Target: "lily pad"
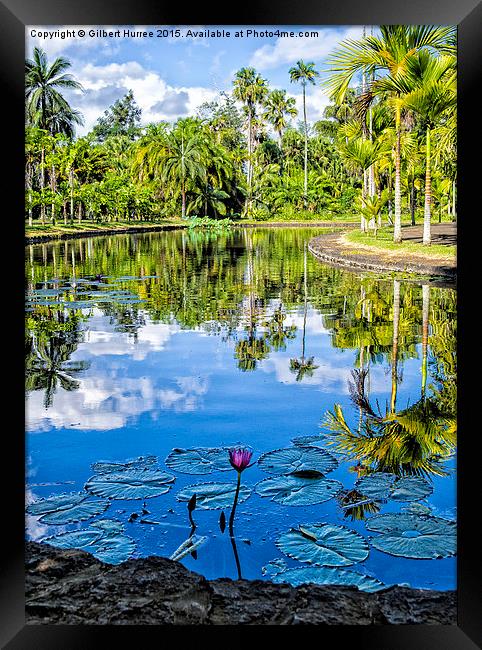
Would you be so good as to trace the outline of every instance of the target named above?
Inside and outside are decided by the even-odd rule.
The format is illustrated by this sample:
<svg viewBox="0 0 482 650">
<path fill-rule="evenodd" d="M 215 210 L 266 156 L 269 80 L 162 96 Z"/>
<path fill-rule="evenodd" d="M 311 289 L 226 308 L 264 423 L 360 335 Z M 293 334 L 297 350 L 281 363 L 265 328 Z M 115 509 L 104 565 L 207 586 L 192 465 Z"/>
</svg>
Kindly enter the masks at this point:
<svg viewBox="0 0 482 650">
<path fill-rule="evenodd" d="M 121 523 L 113 520 L 101 520 L 91 524 L 89 528 L 85 529 L 61 533 L 55 536 L 44 538 L 42 541 L 58 548 L 69 549 L 73 548 L 87 551 L 101 561 L 111 564 L 118 564 L 125 561 L 131 556 L 135 549 L 135 542 L 129 537 L 123 534 L 123 527 Z"/>
<path fill-rule="evenodd" d="M 355 488 L 366 497 L 370 497 L 372 499 L 384 499 L 388 498 L 390 489 L 396 478 L 394 474 L 380 472 L 376 472 L 371 474 L 364 476 L 355 482 Z"/>
<path fill-rule="evenodd" d="M 294 445 L 299 446 L 319 446 L 321 447 L 325 440 L 325 437 L 321 435 L 311 435 L 309 436 L 301 436 L 293 438 L 291 441 Z"/>
<path fill-rule="evenodd" d="M 172 450 L 165 460 L 165 465 L 172 470 L 181 473 L 202 475 L 211 473 L 215 471 L 225 471 L 233 469 L 229 461 L 229 453 L 227 448 L 199 448 L 183 449 L 177 448 Z"/>
<path fill-rule="evenodd" d="M 110 472 L 97 475 L 90 478 L 85 486 L 86 490 L 96 495 L 113 499 L 142 499 L 155 497 L 167 493 L 172 486 L 170 484 L 175 481 L 175 477 L 159 469 L 139 468 L 134 468 L 117 472 Z"/>
<path fill-rule="evenodd" d="M 217 509 L 229 507 L 233 505 L 236 489 L 236 483 L 200 483 L 193 485 L 187 486 L 177 494 L 177 500 L 181 502 L 189 502 L 193 495 L 196 494 L 196 509 Z M 245 501 L 250 495 L 252 490 L 241 484 L 238 499 L 238 503 Z"/>
<path fill-rule="evenodd" d="M 83 521 L 100 514 L 106 510 L 110 503 L 108 500 L 104 499 L 95 500 L 89 499 L 90 495 L 85 492 L 76 492 L 78 493 L 60 494 L 41 499 L 29 505 L 26 510 L 29 515 L 40 516 L 39 521 L 46 524 L 58 525 Z"/>
<path fill-rule="evenodd" d="M 259 482 L 255 487 L 256 493 L 262 497 L 270 497 L 272 501 L 283 505 L 298 506 L 303 506 L 321 503 L 329 500 L 342 490 L 343 486 L 339 481 L 326 479 L 322 476 L 317 478 L 306 478 L 290 475 L 285 475 L 265 479 Z"/>
<path fill-rule="evenodd" d="M 304 584 L 333 585 L 354 586 L 363 591 L 371 593 L 387 588 L 382 582 L 375 578 L 350 570 L 338 568 L 330 568 L 324 567 L 300 567 L 288 569 L 280 572 L 274 575 L 269 579 L 276 583 L 288 583 L 295 587 Z"/>
<path fill-rule="evenodd" d="M 128 469 L 149 468 L 149 466 L 157 464 L 157 456 L 141 456 L 139 457 L 125 462 L 111 461 L 113 462 L 105 461 L 100 461 L 91 465 L 92 470 L 97 474 L 108 473 L 118 471 L 123 471 Z"/>
<path fill-rule="evenodd" d="M 301 561 L 317 565 L 330 566 L 347 566 L 365 560 L 369 553 L 369 546 L 365 539 L 356 532 L 343 526 L 321 523 L 300 525 L 298 529 L 292 529 L 280 536 L 276 543 L 279 549 L 288 556 Z"/>
<path fill-rule="evenodd" d="M 335 469 L 338 465 L 336 458 L 322 448 L 311 446 L 293 446 L 268 452 L 260 456 L 258 463 L 261 469 L 268 473 L 277 475 L 286 474 L 308 470 L 316 471 L 323 475 Z"/>
<path fill-rule="evenodd" d="M 421 477 L 411 476 L 403 477 L 396 480 L 390 492 L 390 498 L 397 501 L 409 502 L 414 501 L 418 501 L 428 496 L 433 492 L 433 488 L 427 480 Z"/>
<path fill-rule="evenodd" d="M 372 546 L 377 549 L 391 555 L 417 559 L 436 559 L 454 556 L 456 552 L 456 522 L 429 515 L 423 515 L 404 512 L 399 514 L 391 513 L 372 517 L 365 522 L 368 530 L 381 533 L 381 535 L 370 539 Z"/>
</svg>

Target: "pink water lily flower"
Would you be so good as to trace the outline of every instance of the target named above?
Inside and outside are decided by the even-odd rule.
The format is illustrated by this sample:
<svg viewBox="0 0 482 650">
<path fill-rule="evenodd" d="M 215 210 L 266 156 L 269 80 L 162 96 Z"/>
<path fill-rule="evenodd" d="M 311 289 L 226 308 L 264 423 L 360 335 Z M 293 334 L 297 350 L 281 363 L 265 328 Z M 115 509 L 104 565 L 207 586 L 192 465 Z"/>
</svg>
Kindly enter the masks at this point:
<svg viewBox="0 0 482 650">
<path fill-rule="evenodd" d="M 241 472 L 248 467 L 253 454 L 253 452 L 246 448 L 238 447 L 240 448 L 234 448 L 229 450 L 229 458 L 231 466 L 239 472 Z"/>
</svg>

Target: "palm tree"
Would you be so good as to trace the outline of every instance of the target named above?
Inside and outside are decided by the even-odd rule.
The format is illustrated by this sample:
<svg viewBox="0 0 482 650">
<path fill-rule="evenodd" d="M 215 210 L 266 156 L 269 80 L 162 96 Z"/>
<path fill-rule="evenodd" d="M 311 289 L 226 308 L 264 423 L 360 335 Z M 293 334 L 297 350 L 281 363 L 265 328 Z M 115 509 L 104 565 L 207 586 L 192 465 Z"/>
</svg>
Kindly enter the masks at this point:
<svg viewBox="0 0 482 650">
<path fill-rule="evenodd" d="M 305 353 L 306 324 L 307 316 L 307 245 L 305 241 L 304 248 L 304 310 L 303 325 L 302 344 L 301 357 L 290 359 L 290 370 L 296 373 L 296 381 L 301 381 L 305 375 L 309 377 L 313 375 L 314 370 L 318 368 L 318 366 L 314 364 L 314 358 L 313 356 L 306 358 Z"/>
<path fill-rule="evenodd" d="M 370 103 L 375 97 L 387 98 L 395 116 L 396 143 L 395 162 L 395 189 L 394 242 L 401 242 L 401 167 L 400 142 L 402 127 L 403 92 L 400 87 L 406 74 L 410 59 L 423 50 L 445 54 L 453 54 L 455 49 L 456 28 L 425 25 L 412 26 L 402 25 L 381 25 L 379 36 L 366 36 L 358 41 L 347 38 L 328 60 L 331 75 L 327 82 L 331 97 L 338 103 L 342 102 L 350 84 L 354 76 L 361 73 L 367 75 L 367 89 L 361 101 Z"/>
<path fill-rule="evenodd" d="M 400 88 L 406 88 L 411 90 L 403 97 L 404 106 L 418 114 L 425 128 L 426 140 L 425 190 L 424 214 L 423 243 L 429 245 L 431 241 L 431 205 L 432 201 L 431 184 L 431 133 L 437 123 L 456 107 L 456 90 L 455 57 L 451 56 L 443 56 L 435 59 L 427 51 L 422 51 L 415 57 L 411 59 L 407 67 L 407 79 Z"/>
<path fill-rule="evenodd" d="M 83 123 L 80 113 L 72 109 L 61 93 L 59 89 L 83 90 L 82 86 L 69 74 L 64 73 L 71 65 L 70 61 L 63 57 L 59 57 L 49 66 L 46 54 L 41 48 L 34 47 L 32 60 L 26 59 L 25 68 L 26 79 L 25 84 L 26 118 L 27 122 L 33 125 L 46 130 L 53 134 L 60 133 L 70 136 L 73 132 L 74 125 Z"/>
<path fill-rule="evenodd" d="M 278 136 L 280 149 L 282 148 L 282 131 L 287 125 L 286 117 L 295 117 L 298 112 L 295 106 L 296 102 L 294 98 L 286 96 L 286 90 L 273 90 L 267 97 L 264 104 L 265 110 L 263 116 L 267 121 L 271 123 Z"/>
<path fill-rule="evenodd" d="M 301 83 L 302 87 L 303 99 L 304 133 L 305 140 L 304 157 L 304 196 L 305 204 L 306 206 L 308 177 L 307 174 L 308 150 L 307 120 L 306 113 L 306 85 L 309 83 L 315 85 L 315 79 L 319 76 L 319 72 L 315 70 L 315 64 L 312 62 L 306 64 L 301 60 L 299 60 L 296 65 L 289 70 L 290 78 L 290 82 Z"/>
<path fill-rule="evenodd" d="M 347 140 L 346 142 L 340 144 L 340 153 L 349 168 L 353 168 L 360 170 L 364 173 L 385 155 L 387 150 L 386 144 L 380 139 L 373 142 L 360 137 L 356 137 Z M 361 210 L 361 216 L 360 227 L 362 231 L 366 231 L 366 220 L 364 210 L 368 201 L 366 183 L 362 181 Z"/>
<path fill-rule="evenodd" d="M 249 213 L 250 203 L 250 197 L 252 181 L 252 164 L 253 142 L 253 124 L 256 114 L 256 106 L 264 101 L 268 93 L 268 89 L 266 84 L 266 80 L 259 75 L 254 68 L 242 68 L 235 74 L 233 97 L 244 104 L 248 120 L 248 148 L 247 175 L 248 193 L 247 210 Z"/>
</svg>

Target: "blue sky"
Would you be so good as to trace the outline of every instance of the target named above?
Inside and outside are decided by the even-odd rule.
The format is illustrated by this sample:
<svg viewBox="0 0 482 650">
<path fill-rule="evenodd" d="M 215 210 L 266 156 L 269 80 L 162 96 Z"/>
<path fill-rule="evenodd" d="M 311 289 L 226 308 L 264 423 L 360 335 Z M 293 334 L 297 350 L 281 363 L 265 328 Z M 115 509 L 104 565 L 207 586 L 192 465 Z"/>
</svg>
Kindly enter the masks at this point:
<svg viewBox="0 0 482 650">
<path fill-rule="evenodd" d="M 84 87 L 85 93 L 65 93 L 71 105 L 83 113 L 86 125 L 78 130 L 79 135 L 86 133 L 105 109 L 131 89 L 138 104 L 142 110 L 142 123 L 163 120 L 171 121 L 189 114 L 193 115 L 202 103 L 216 98 L 220 91 L 231 90 L 235 72 L 242 67 L 253 66 L 268 81 L 270 88 L 282 88 L 295 98 L 301 116 L 301 87 L 290 83 L 288 70 L 298 60 L 313 61 L 320 72 L 326 68 L 326 58 L 343 39 L 361 37 L 363 28 L 358 26 L 100 26 L 26 26 L 26 43 L 27 57 L 31 55 L 34 46 L 41 46 L 47 53 L 49 61 L 62 54 L 72 62 L 71 72 Z M 323 73 L 317 85 L 307 89 L 307 114 L 309 122 L 320 118 L 328 100 L 322 85 Z M 294 37 L 261 36 L 235 37 L 233 33 L 250 28 L 262 32 L 280 30 L 296 32 Z M 188 31 L 201 33 L 207 29 L 217 29 L 231 32 L 231 37 L 189 36 Z M 123 37 L 123 29 L 155 32 L 153 37 Z M 109 31 L 121 30 L 121 37 L 88 36 L 89 30 L 100 30 Z M 67 31 L 75 31 L 75 37 L 62 38 L 52 33 L 46 38 L 39 38 L 37 32 Z M 157 37 L 156 28 L 171 30 L 180 28 L 182 36 Z M 301 32 L 317 32 L 317 36 L 297 36 Z M 81 28 L 87 33 L 82 39 L 77 35 Z"/>
</svg>

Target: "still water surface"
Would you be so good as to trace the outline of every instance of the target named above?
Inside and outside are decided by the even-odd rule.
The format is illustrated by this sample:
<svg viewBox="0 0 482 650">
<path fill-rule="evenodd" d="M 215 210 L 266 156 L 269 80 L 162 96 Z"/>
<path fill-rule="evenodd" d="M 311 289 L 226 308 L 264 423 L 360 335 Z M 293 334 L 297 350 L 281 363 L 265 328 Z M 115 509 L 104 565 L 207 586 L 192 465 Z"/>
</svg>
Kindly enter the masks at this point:
<svg viewBox="0 0 482 650">
<path fill-rule="evenodd" d="M 231 508 L 193 511 L 197 537 L 206 538 L 193 555 L 187 554 L 181 562 L 207 577 L 264 578 L 263 569 L 271 560 L 282 559 L 289 569 L 307 565 L 284 554 L 275 544 L 280 536 L 294 527 L 320 522 L 345 526 L 367 540 L 378 535 L 365 527 L 372 515 L 401 512 L 415 503 L 419 513 L 455 521 L 455 290 L 423 283 L 349 272 L 318 263 L 305 249 L 306 242 L 319 231 L 308 229 L 237 229 L 219 236 L 182 231 L 102 237 L 31 246 L 26 248 L 27 504 L 52 495 L 82 491 L 94 473 L 91 466 L 98 461 L 122 462 L 151 455 L 157 457 L 159 467 L 176 477 L 167 493 L 144 500 L 112 500 L 106 511 L 84 522 L 59 525 L 44 524 L 39 516 L 27 515 L 27 539 L 41 540 L 66 531 L 84 529 L 99 519 L 118 520 L 135 544 L 132 557 L 169 556 L 191 535 L 187 505 L 176 498 L 183 488 L 201 482 L 236 482 L 235 471 L 190 475 L 169 469 L 164 461 L 174 448 L 251 446 L 254 462 L 265 452 L 293 446 L 293 438 L 322 434 L 319 444 L 336 458 L 339 465 L 326 476 L 344 485 L 338 496 L 314 505 L 284 505 L 253 493 L 237 506 L 233 540 L 218 524 L 222 510 L 228 520 Z M 347 567 L 388 584 L 402 583 L 421 588 L 455 589 L 455 558 L 413 559 L 383 552 L 370 545 L 367 559 Z M 353 490 L 356 480 L 377 470 L 393 476 L 417 476 L 429 483 L 430 495 L 412 502 L 384 499 L 352 508 L 341 507 L 361 499 Z M 388 437 L 382 424 L 367 437 L 363 424 L 367 415 L 350 398 L 351 371 L 363 371 L 365 397 L 382 420 L 401 412 L 411 415 L 408 435 Z M 327 412 L 333 412 L 338 403 L 351 433 L 337 435 L 327 427 Z M 270 476 L 256 464 L 242 473 L 242 484 L 251 488 Z M 429 428 L 423 409 L 427 403 L 435 414 Z M 382 440 L 373 446 L 370 435 Z"/>
</svg>

